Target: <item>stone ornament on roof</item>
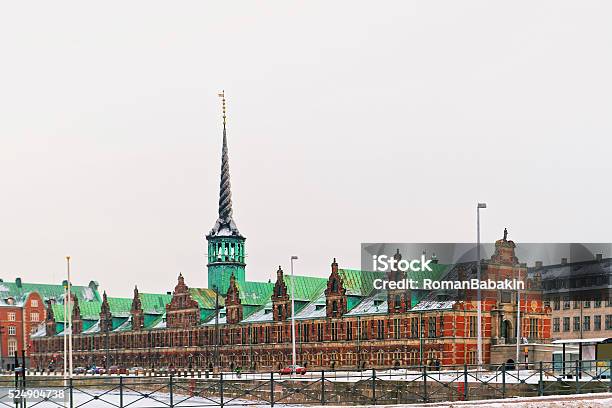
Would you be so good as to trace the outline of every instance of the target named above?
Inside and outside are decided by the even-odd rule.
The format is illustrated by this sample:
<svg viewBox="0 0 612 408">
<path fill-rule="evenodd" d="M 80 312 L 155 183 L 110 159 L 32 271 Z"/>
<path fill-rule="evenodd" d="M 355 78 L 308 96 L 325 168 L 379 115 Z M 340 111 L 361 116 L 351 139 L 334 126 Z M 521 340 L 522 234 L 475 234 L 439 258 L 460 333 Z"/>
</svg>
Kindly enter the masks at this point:
<svg viewBox="0 0 612 408">
<path fill-rule="evenodd" d="M 507 240 L 508 232 L 506 228 L 504 230 L 503 238 L 496 241 L 495 244 L 495 251 L 491 258 L 491 263 L 496 264 L 514 265 L 518 264 L 518 259 L 515 255 L 515 250 L 516 244 L 511 240 Z"/>
</svg>

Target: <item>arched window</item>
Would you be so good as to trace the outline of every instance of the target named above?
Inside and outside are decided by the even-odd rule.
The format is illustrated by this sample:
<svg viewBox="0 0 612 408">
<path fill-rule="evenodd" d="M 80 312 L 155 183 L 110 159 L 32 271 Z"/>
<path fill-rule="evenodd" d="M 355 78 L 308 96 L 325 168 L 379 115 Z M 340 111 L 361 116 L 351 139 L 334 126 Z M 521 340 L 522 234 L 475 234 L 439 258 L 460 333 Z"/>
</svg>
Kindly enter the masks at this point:
<svg viewBox="0 0 612 408">
<path fill-rule="evenodd" d="M 333 279 L 332 282 L 332 292 L 337 292 L 338 290 L 338 284 L 337 279 Z"/>
<path fill-rule="evenodd" d="M 337 301 L 334 300 L 332 303 L 332 313 L 334 316 L 337 315 L 338 311 L 338 306 Z"/>
</svg>

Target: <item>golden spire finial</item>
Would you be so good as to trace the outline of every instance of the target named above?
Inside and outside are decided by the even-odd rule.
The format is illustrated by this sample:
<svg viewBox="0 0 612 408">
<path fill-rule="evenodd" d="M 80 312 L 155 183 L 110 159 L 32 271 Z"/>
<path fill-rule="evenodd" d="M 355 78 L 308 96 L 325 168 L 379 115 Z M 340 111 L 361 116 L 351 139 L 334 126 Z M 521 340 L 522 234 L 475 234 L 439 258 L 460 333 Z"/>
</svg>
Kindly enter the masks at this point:
<svg viewBox="0 0 612 408">
<path fill-rule="evenodd" d="M 223 124 L 225 128 L 226 122 L 226 102 L 224 90 L 222 90 L 218 95 L 221 99 L 222 97 L 222 104 L 223 120 Z"/>
</svg>

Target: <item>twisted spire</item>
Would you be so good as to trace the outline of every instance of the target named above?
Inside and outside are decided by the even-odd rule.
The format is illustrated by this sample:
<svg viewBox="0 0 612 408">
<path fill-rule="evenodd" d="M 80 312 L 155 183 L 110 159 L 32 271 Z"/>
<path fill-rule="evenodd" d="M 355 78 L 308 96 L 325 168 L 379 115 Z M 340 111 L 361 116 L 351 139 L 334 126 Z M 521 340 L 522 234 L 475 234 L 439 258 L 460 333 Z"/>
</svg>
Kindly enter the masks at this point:
<svg viewBox="0 0 612 408">
<path fill-rule="evenodd" d="M 229 167 L 229 159 L 227 143 L 226 120 L 226 103 L 224 90 L 218 96 L 222 98 L 223 126 L 223 137 L 222 156 L 221 171 L 218 219 L 209 235 L 220 235 L 241 236 L 233 219 L 233 215 L 231 195 L 231 187 Z"/>
<path fill-rule="evenodd" d="M 227 142 L 226 125 L 225 99 L 223 96 L 223 141 L 222 152 L 221 175 L 220 186 L 219 209 L 219 218 L 222 220 L 226 220 L 232 217 L 233 213 L 232 209 L 231 192 L 231 187 L 229 167 L 229 162 Z"/>
</svg>

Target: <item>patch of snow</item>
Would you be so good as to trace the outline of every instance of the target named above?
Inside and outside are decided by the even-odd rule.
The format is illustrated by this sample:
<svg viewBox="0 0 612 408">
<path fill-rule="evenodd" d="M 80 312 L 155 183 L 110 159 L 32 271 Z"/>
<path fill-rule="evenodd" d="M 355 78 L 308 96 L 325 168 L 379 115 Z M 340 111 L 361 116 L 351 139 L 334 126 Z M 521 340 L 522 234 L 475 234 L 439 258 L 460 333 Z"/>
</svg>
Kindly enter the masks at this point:
<svg viewBox="0 0 612 408">
<path fill-rule="evenodd" d="M 83 287 L 82 294 L 83 298 L 88 301 L 92 301 L 96 299 L 95 298 L 93 290 L 89 287 L 85 287 L 84 289 Z"/>
</svg>

